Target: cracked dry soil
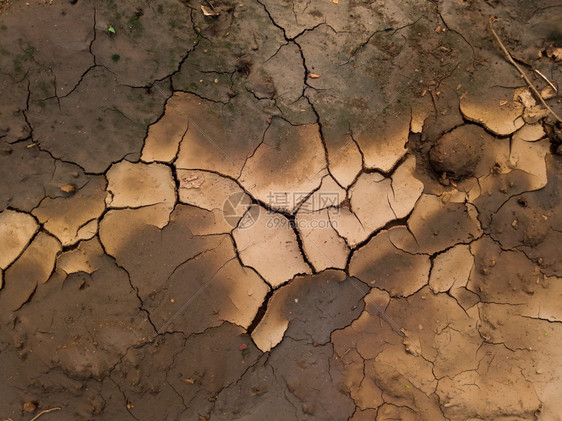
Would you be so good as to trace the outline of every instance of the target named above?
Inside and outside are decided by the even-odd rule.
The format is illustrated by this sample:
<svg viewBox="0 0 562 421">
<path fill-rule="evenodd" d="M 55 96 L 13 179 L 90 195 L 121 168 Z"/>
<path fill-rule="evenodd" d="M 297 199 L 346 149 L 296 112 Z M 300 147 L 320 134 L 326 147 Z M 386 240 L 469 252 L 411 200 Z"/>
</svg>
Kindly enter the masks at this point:
<svg viewBox="0 0 562 421">
<path fill-rule="evenodd" d="M 4 420 L 471 420 L 562 420 L 562 229 L 560 127 L 504 56 L 487 23 L 493 15 L 495 30 L 554 112 L 560 114 L 562 4 L 556 1 L 440 0 L 363 1 L 359 0 L 124 1 L 2 0 L 0 6 L 0 418 Z"/>
</svg>

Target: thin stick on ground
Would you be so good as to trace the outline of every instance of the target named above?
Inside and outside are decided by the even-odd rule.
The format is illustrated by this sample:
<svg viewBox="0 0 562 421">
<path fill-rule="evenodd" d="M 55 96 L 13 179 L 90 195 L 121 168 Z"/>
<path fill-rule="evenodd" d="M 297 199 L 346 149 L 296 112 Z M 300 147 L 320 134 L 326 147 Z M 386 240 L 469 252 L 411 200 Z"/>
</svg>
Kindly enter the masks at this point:
<svg viewBox="0 0 562 421">
<path fill-rule="evenodd" d="M 557 121 L 562 122 L 562 118 L 557 115 L 544 100 L 538 91 L 528 78 L 524 71 L 521 68 L 515 61 L 505 46 L 492 26 L 493 20 L 491 18 L 489 22 L 490 29 L 508 60 L 518 71 L 534 94 L 550 113 L 555 117 Z"/>
<path fill-rule="evenodd" d="M 42 411 L 35 416 L 29 421 L 34 421 L 38 419 L 38 418 L 44 414 L 49 413 L 55 411 L 61 410 L 63 408 L 59 407 L 56 407 L 48 409 Z"/>
<path fill-rule="evenodd" d="M 558 90 L 554 84 L 541 72 L 537 69 L 533 69 L 535 73 L 536 73 L 545 80 L 556 93 L 558 92 Z"/>
</svg>

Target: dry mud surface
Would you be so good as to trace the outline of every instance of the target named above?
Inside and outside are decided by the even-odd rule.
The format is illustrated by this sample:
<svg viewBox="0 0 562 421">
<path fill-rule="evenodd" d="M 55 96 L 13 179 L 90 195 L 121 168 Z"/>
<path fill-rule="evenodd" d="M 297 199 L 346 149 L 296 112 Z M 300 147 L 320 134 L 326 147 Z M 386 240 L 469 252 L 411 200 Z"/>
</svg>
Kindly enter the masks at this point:
<svg viewBox="0 0 562 421">
<path fill-rule="evenodd" d="M 0 420 L 467 420 L 562 420 L 562 172 L 560 127 L 505 57 L 489 26 L 489 22 L 555 113 L 562 114 L 557 89 L 562 78 L 562 3 L 554 1 L 442 0 L 364 1 L 358 0 L 124 1 L 2 0 L 0 10 Z"/>
</svg>

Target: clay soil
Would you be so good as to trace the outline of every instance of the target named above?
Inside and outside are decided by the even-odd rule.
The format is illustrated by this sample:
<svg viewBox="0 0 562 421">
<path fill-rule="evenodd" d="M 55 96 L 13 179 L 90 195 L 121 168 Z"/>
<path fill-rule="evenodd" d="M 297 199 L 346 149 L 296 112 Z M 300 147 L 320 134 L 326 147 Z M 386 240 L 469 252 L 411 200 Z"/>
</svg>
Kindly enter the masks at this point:
<svg viewBox="0 0 562 421">
<path fill-rule="evenodd" d="M 562 421 L 562 203 L 561 116 L 562 3 L 552 0 L 306 0 L 124 0 L 1 0 L 0 11 L 0 420 L 297 420 Z M 537 91 L 532 91 L 500 46 L 501 41 Z"/>
</svg>

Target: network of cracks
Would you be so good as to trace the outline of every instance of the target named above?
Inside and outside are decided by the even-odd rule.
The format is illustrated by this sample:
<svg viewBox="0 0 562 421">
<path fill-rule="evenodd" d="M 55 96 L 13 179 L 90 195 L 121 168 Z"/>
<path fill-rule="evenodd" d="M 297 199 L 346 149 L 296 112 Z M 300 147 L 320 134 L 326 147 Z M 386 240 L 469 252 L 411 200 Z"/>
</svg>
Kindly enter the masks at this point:
<svg viewBox="0 0 562 421">
<path fill-rule="evenodd" d="M 560 135 L 550 113 L 506 63 L 494 65 L 498 74 L 511 74 L 506 87 L 486 78 L 455 56 L 455 45 L 472 52 L 466 63 L 476 63 L 470 36 L 453 30 L 463 5 L 443 6 L 428 3 L 418 19 L 394 5 L 333 2 L 316 9 L 302 1 L 289 6 L 264 1 L 200 8 L 171 1 L 148 6 L 97 2 L 93 7 L 81 1 L 74 5 L 31 4 L 37 16 L 60 14 L 91 22 L 75 30 L 83 36 L 83 71 L 57 78 L 57 66 L 44 66 L 39 53 L 26 47 L 37 33 L 20 42 L 20 62 L 8 78 L 27 98 L 0 134 L 0 163 L 5 179 L 0 216 L 0 365 L 0 416 L 13 420 L 37 415 L 62 419 L 337 420 L 560 420 L 562 288 L 560 179 L 562 163 L 556 153 Z M 414 98 L 389 100 L 386 90 L 404 74 L 400 62 L 415 49 L 425 29 L 433 37 L 453 37 L 427 42 L 436 52 L 436 64 L 411 68 Z M 153 53 L 148 45 L 127 56 L 128 47 L 153 38 L 150 15 L 170 25 L 171 40 L 190 49 Z M 370 59 L 383 51 L 390 55 L 384 83 L 372 82 Z M 324 83 L 334 84 L 333 67 L 354 78 L 334 91 L 353 93 L 343 105 Z M 354 12 L 366 36 L 358 40 L 349 28 Z M 9 19 L 23 14 L 25 5 L 0 8 Z M 323 46 L 337 56 L 325 58 L 317 43 L 329 35 L 334 43 Z M 557 107 L 556 91 L 546 87 L 540 95 Z M 347 7 L 352 17 L 338 21 L 335 7 Z M 417 80 L 430 70 L 444 76 L 439 80 Z M 158 65 L 138 68 L 150 52 Z M 401 31 L 414 43 L 400 46 Z M 354 46 L 340 58 L 339 46 Z M 111 106 L 112 94 L 122 98 Z"/>
</svg>

